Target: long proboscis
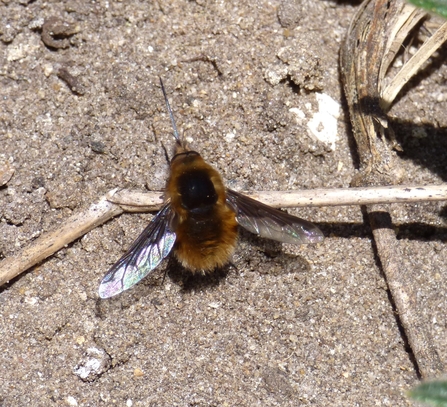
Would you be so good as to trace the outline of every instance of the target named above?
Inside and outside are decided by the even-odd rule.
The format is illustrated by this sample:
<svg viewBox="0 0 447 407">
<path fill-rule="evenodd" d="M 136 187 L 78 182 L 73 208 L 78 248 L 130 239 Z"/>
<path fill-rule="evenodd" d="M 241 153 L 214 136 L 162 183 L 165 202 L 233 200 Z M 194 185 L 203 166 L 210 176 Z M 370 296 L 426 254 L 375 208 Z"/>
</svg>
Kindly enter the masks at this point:
<svg viewBox="0 0 447 407">
<path fill-rule="evenodd" d="M 177 129 L 176 123 L 175 120 L 166 92 L 162 79 L 159 77 L 161 87 L 164 97 L 166 105 L 170 118 L 173 127 L 174 135 L 175 138 L 177 143 L 181 146 L 184 144 Z"/>
</svg>

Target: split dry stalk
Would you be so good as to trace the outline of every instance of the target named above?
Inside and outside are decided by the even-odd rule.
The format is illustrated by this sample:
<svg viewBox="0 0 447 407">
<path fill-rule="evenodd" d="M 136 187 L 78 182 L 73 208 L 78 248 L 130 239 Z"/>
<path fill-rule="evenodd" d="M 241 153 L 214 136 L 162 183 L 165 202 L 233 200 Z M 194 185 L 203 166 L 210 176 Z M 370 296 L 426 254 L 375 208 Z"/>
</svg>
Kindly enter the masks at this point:
<svg viewBox="0 0 447 407">
<path fill-rule="evenodd" d="M 364 0 L 352 21 L 340 54 L 340 61 L 343 83 L 359 158 L 360 170 L 351 184 L 358 186 L 389 185 L 398 182 L 402 170 L 399 166 L 393 147 L 393 143 L 388 141 L 387 134 L 392 138 L 386 114 L 398 93 L 402 88 L 446 39 L 446 24 L 431 38 L 427 41 L 390 82 L 388 88 L 386 75 L 395 57 L 409 33 L 426 17 L 426 13 L 401 0 Z M 385 206 L 369 203 L 366 208 L 372 228 L 378 256 L 400 320 L 411 348 L 421 377 L 425 378 L 438 375 L 444 371 L 444 367 L 430 334 L 429 322 L 424 320 L 418 302 L 418 288 L 415 283 L 417 270 L 405 270 L 402 266 L 402 250 L 397 240 L 390 216 Z"/>
</svg>

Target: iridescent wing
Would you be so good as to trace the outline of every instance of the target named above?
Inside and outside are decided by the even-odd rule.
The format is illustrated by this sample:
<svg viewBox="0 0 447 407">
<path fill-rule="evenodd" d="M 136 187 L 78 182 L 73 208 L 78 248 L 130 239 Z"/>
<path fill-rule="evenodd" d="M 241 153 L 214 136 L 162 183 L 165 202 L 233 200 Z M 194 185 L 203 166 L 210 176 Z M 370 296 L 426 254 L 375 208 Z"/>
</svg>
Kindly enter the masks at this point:
<svg viewBox="0 0 447 407">
<path fill-rule="evenodd" d="M 102 298 L 107 298 L 118 294 L 134 285 L 151 272 L 170 252 L 176 240 L 176 234 L 170 227 L 173 214 L 170 203 L 166 203 L 162 208 L 132 245 L 128 251 L 114 264 L 105 276 L 102 281 L 99 288 L 99 296 Z"/>
<path fill-rule="evenodd" d="M 253 233 L 262 237 L 286 243 L 298 244 L 317 243 L 322 241 L 324 237 L 323 233 L 316 226 L 309 222 L 264 204 L 232 190 L 227 188 L 227 203 L 236 213 L 236 219 L 240 226 Z"/>
</svg>

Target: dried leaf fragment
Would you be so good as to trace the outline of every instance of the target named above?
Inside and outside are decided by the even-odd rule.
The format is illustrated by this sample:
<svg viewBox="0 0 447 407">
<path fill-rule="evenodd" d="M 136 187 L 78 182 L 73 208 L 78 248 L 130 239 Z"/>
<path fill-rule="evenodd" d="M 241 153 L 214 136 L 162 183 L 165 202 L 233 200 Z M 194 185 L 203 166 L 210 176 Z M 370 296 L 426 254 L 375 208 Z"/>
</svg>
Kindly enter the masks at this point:
<svg viewBox="0 0 447 407">
<path fill-rule="evenodd" d="M 64 49 L 70 47 L 69 37 L 80 32 L 80 27 L 78 24 L 66 22 L 55 16 L 52 16 L 46 20 L 42 27 L 42 31 L 41 38 L 45 45 L 48 47 L 56 49 Z"/>
<path fill-rule="evenodd" d="M 69 72 L 67 68 L 63 67 L 58 70 L 57 76 L 67 84 L 70 89 L 74 94 L 79 95 L 81 96 L 85 94 L 85 88 L 78 78 L 74 76 Z"/>
</svg>

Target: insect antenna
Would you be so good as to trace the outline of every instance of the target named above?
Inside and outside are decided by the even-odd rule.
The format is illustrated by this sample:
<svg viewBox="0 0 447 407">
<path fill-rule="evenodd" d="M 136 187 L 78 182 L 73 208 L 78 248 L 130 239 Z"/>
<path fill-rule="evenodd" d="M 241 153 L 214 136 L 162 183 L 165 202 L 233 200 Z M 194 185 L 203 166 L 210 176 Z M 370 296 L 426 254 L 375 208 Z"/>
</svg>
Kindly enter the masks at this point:
<svg viewBox="0 0 447 407">
<path fill-rule="evenodd" d="M 167 108 L 173 128 L 174 134 L 174 138 L 175 136 L 177 146 L 182 149 L 186 149 L 186 144 L 181 138 L 177 129 L 176 123 L 174 117 L 165 89 L 161 77 L 159 77 L 161 87 L 164 97 Z"/>
</svg>

